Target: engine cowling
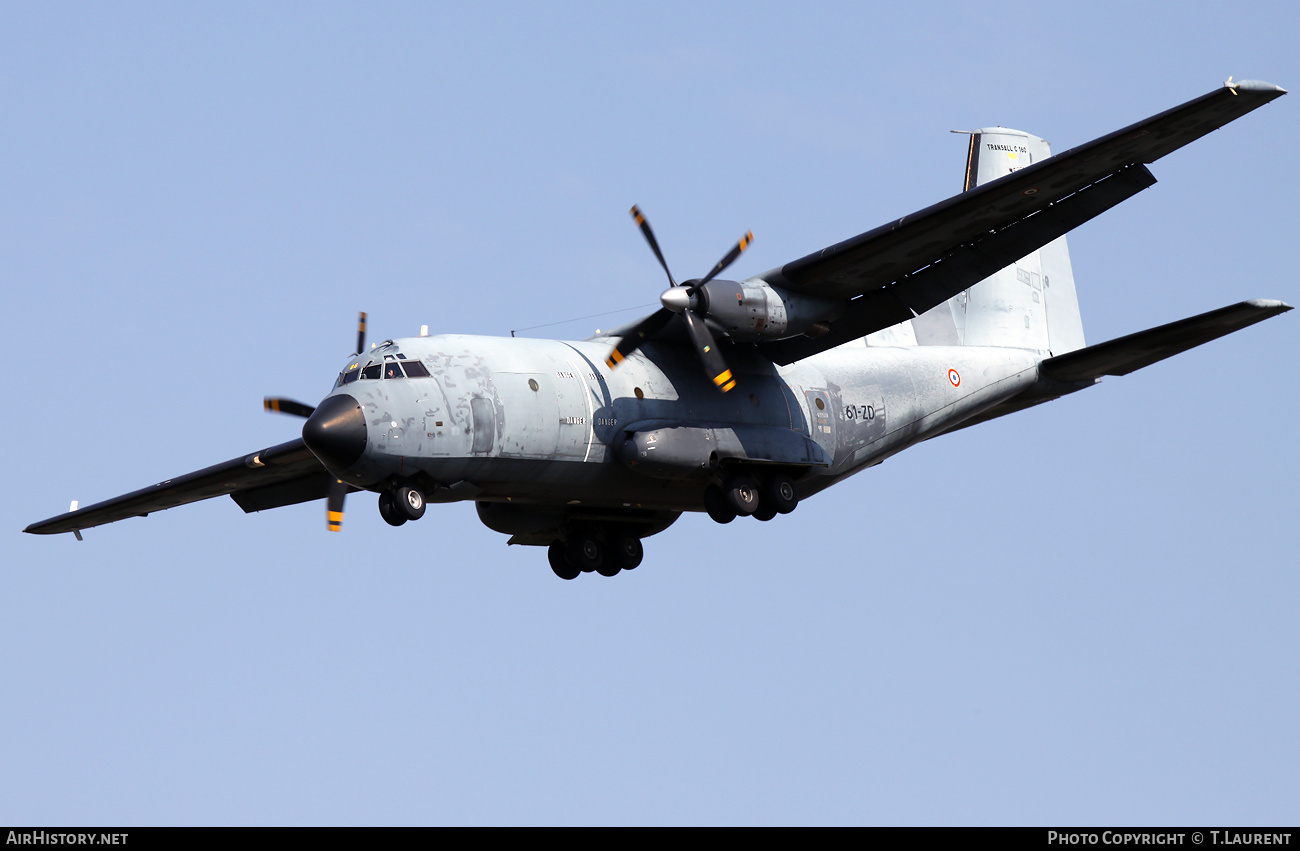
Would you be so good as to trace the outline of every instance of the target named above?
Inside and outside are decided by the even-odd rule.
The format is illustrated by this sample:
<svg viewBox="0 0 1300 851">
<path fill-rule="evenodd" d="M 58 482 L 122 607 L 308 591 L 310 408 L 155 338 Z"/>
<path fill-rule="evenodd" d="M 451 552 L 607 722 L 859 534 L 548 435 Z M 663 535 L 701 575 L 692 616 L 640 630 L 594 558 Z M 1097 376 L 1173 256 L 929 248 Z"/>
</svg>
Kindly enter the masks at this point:
<svg viewBox="0 0 1300 851">
<path fill-rule="evenodd" d="M 753 342 L 782 339 L 804 333 L 816 333 L 818 325 L 830 323 L 846 310 L 847 302 L 804 295 L 772 286 L 760 280 L 738 281 L 713 280 L 699 289 L 696 296 L 702 303 L 700 312 L 724 330 L 731 339 L 742 342 Z"/>
</svg>

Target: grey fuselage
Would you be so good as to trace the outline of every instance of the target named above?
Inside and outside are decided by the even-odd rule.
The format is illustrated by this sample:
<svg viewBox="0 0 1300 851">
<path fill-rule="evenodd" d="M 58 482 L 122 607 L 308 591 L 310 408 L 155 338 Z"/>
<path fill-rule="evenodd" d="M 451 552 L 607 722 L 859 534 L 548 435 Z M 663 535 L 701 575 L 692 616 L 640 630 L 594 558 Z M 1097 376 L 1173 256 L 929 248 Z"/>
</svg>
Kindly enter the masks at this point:
<svg viewBox="0 0 1300 851">
<path fill-rule="evenodd" d="M 450 335 L 392 340 L 349 362 L 343 376 L 389 360 L 419 360 L 431 375 L 423 378 L 341 380 L 331 395 L 346 393 L 358 400 L 366 416 L 367 448 L 349 469 L 330 471 L 357 487 L 379 490 L 401 480 L 424 481 L 431 503 L 474 499 L 481 502 L 667 510 L 704 510 L 703 489 L 719 467 L 781 465 L 798 471 L 797 484 L 801 498 L 1022 393 L 1037 383 L 1039 354 L 1028 350 L 985 347 L 883 347 L 847 345 L 785 367 L 776 366 L 741 345 L 727 353 L 739 385 L 723 395 L 704 377 L 692 352 L 681 347 L 649 344 L 613 370 L 604 365 L 613 342 L 603 338 L 580 342 Z M 653 457 L 675 435 L 689 435 L 717 448 L 697 464 L 639 465 L 637 455 Z"/>
</svg>

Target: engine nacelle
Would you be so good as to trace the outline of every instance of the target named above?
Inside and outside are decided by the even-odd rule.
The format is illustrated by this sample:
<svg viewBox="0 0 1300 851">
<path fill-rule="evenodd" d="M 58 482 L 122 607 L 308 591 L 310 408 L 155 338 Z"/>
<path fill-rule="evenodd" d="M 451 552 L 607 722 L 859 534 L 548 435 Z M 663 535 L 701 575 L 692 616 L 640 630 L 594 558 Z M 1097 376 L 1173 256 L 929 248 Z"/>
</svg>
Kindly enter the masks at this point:
<svg viewBox="0 0 1300 851">
<path fill-rule="evenodd" d="M 752 342 L 782 339 L 811 331 L 815 336 L 818 324 L 827 324 L 840 316 L 847 307 L 847 301 L 809 296 L 774 287 L 760 280 L 736 281 L 713 280 L 696 293 L 702 299 L 701 312 L 724 329 L 731 339 L 743 342 Z"/>
</svg>

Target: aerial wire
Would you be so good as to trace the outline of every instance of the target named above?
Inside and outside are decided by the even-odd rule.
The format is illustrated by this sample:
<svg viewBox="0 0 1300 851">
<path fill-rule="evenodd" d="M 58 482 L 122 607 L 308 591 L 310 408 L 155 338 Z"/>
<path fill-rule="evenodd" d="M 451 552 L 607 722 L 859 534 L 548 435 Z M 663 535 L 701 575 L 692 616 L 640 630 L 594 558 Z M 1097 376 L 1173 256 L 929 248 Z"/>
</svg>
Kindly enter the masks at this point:
<svg viewBox="0 0 1300 851">
<path fill-rule="evenodd" d="M 565 324 L 634 310 L 643 310 L 658 306 L 655 304 L 649 304 L 647 305 L 641 305 L 578 317 L 511 330 L 511 336 L 514 337 L 517 332 L 552 326 Z"/>
</svg>

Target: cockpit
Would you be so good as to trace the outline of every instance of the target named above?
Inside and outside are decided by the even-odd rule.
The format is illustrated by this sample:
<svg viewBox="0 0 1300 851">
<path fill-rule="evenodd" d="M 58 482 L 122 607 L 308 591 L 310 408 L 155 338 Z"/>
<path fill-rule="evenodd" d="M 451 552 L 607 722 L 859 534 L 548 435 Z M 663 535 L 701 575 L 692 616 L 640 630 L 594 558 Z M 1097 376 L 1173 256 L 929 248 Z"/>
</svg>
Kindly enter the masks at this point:
<svg viewBox="0 0 1300 851">
<path fill-rule="evenodd" d="M 380 354 L 379 350 L 387 347 L 391 343 L 376 347 L 376 351 L 371 352 L 368 362 L 363 366 L 363 360 L 359 359 L 352 363 L 341 372 L 335 384 L 336 388 L 357 380 L 390 380 L 431 377 L 430 371 L 418 360 L 409 359 L 402 352 L 386 353 Z"/>
</svg>

